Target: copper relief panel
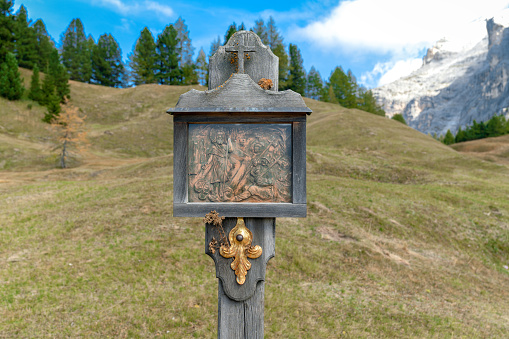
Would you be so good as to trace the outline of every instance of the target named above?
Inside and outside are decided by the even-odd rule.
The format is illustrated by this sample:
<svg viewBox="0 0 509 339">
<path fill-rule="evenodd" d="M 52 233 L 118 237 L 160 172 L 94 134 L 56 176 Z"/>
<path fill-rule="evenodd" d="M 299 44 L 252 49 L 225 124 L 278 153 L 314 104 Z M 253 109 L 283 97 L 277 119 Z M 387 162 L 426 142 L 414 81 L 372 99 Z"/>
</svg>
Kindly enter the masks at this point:
<svg viewBox="0 0 509 339">
<path fill-rule="evenodd" d="M 256 202 L 260 203 L 271 202 L 292 203 L 292 173 L 291 124 L 189 124 L 188 156 L 188 202 Z"/>
</svg>

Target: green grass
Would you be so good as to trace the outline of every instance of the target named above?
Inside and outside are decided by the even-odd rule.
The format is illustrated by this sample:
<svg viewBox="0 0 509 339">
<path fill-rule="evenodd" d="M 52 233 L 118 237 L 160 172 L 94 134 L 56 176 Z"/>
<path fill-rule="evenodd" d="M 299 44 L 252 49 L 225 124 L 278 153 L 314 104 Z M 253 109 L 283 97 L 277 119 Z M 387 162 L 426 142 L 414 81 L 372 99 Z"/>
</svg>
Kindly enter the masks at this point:
<svg viewBox="0 0 509 339">
<path fill-rule="evenodd" d="M 503 267 L 509 264 L 509 167 L 464 155 L 393 120 L 306 99 L 313 112 L 308 121 L 308 218 L 278 218 L 276 233 L 276 256 L 268 264 L 265 300 L 265 333 L 267 338 L 354 338 L 435 337 L 439 338 L 506 337 L 509 333 L 509 271 Z M 0 170 L 0 337 L 121 337 L 216 338 L 217 286 L 213 262 L 203 253 L 204 227 L 200 218 L 172 218 L 172 120 L 164 111 L 175 105 L 179 95 L 190 88 L 151 85 L 130 89 L 111 89 L 72 82 L 72 101 L 88 115 L 91 146 L 71 169 L 61 170 L 56 167 L 56 141 L 40 120 L 44 113 L 43 108 L 0 99 L 0 151 L 7 164 Z"/>
</svg>

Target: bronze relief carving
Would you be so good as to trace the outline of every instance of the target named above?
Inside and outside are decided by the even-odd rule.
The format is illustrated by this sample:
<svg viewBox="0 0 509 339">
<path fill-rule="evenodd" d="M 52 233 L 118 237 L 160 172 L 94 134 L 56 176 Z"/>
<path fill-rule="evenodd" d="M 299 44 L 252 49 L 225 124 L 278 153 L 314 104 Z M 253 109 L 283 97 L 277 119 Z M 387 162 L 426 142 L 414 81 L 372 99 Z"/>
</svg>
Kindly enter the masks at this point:
<svg viewBox="0 0 509 339">
<path fill-rule="evenodd" d="M 288 203 L 292 202 L 291 191 L 292 193 L 291 124 L 189 124 L 188 191 L 188 202 L 281 202 Z"/>
</svg>

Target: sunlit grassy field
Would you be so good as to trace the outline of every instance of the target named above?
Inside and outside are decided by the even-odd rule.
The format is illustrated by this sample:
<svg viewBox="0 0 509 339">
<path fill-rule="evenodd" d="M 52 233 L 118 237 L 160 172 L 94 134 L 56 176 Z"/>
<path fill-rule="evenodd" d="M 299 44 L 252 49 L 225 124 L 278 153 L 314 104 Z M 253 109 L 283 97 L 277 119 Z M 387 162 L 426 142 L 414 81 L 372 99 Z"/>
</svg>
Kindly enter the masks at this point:
<svg viewBox="0 0 509 339">
<path fill-rule="evenodd" d="M 267 338 L 384 338 L 405 337 L 468 338 L 509 337 L 509 170 L 502 155 L 490 162 L 461 153 L 395 121 L 359 111 L 306 99 L 313 112 L 307 123 L 308 217 L 303 219 L 277 218 L 276 229 L 276 257 L 269 262 L 265 297 L 265 334 Z M 204 226 L 200 218 L 173 218 L 172 213 L 172 117 L 164 112 L 175 105 L 180 95 L 192 88 L 150 85 L 127 89 L 115 89 L 72 82 L 71 101 L 87 115 L 90 145 L 87 152 L 75 158 L 70 169 L 58 169 L 58 143 L 41 119 L 45 109 L 29 101 L 9 102 L 0 98 L 0 338 L 66 337 L 121 337 L 216 338 L 217 284 L 212 260 L 204 254 Z M 25 84 L 29 83 L 29 73 L 24 70 Z"/>
</svg>

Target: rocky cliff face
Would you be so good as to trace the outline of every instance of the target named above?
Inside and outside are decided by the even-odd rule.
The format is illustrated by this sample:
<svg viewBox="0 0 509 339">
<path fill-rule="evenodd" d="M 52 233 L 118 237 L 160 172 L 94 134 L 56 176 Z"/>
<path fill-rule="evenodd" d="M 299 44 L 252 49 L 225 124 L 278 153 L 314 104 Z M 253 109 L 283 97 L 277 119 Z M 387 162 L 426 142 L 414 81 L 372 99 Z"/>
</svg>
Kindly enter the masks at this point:
<svg viewBox="0 0 509 339">
<path fill-rule="evenodd" d="M 423 66 L 412 74 L 387 85 L 374 89 L 373 92 L 379 102 L 384 108 L 389 117 L 401 112 L 410 126 L 424 133 L 430 133 L 445 134 L 448 129 L 455 133 L 460 126 L 470 125 L 474 119 L 479 122 L 489 120 L 493 115 L 502 113 L 507 114 L 509 106 L 509 29 L 497 24 L 491 18 L 487 23 L 487 36 L 472 48 L 458 52 L 447 51 L 447 41 L 442 40 L 428 50 L 427 55 L 423 59 Z"/>
</svg>

